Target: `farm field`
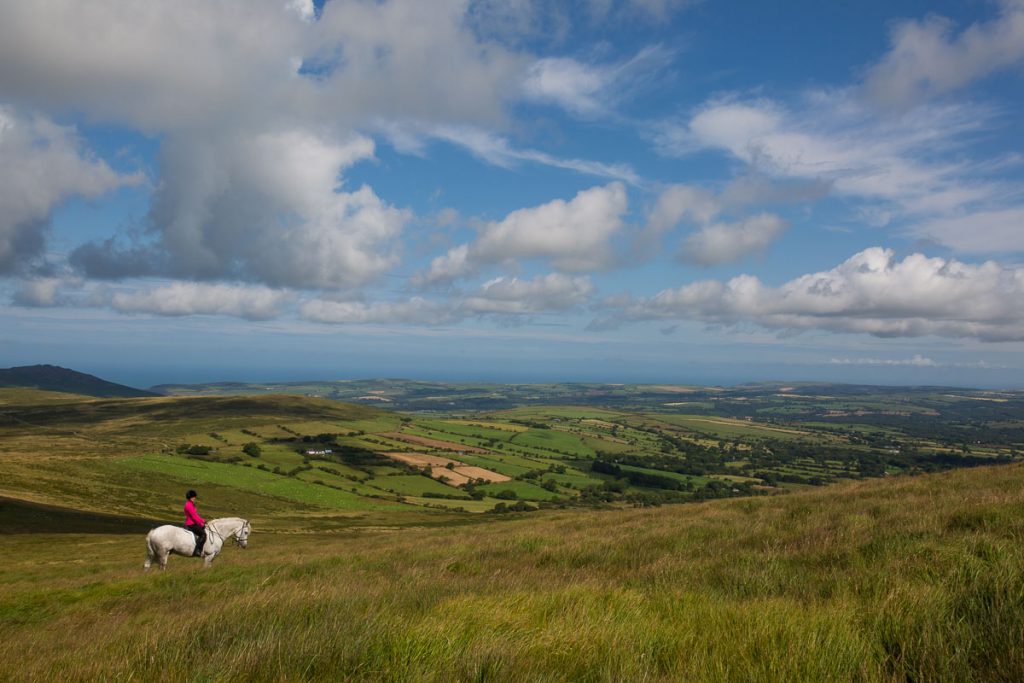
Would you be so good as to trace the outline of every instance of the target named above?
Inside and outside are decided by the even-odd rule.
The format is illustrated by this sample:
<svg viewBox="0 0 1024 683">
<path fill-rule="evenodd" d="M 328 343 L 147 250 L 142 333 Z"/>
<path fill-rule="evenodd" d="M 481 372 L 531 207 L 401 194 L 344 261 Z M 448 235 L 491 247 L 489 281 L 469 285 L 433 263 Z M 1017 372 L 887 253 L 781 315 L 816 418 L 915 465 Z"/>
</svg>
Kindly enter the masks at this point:
<svg viewBox="0 0 1024 683">
<path fill-rule="evenodd" d="M 1021 594 L 1021 407 L 1012 401 L 920 399 L 948 420 L 942 428 L 926 429 L 927 411 L 885 416 L 880 423 L 713 414 L 573 405 L 537 406 L 477 412 L 398 412 L 319 398 L 279 395 L 104 399 L 8 391 L 0 396 L 0 513 L 11 549 L 0 556 L 0 679 L 50 680 L 72 670 L 81 678 L 152 678 L 370 680 L 702 680 L 788 678 L 805 680 L 984 679 L 995 669 L 1014 676 L 1023 666 L 1010 642 L 1020 634 Z M 249 551 L 230 549 L 204 574 L 182 557 L 162 576 L 139 576 L 142 531 L 162 521 L 180 524 L 181 495 L 198 488 L 205 517 L 245 516 L 256 531 Z M 177 644 L 185 619 L 209 656 L 200 664 Z M 216 606 L 204 612 L 167 613 L 169 599 Z"/>
<path fill-rule="evenodd" d="M 521 512 L 547 507 L 653 505 L 778 492 L 859 478 L 923 472 L 1013 460 L 1021 456 L 1019 428 L 1024 421 L 1011 417 L 1018 404 L 1003 396 L 997 401 L 963 399 L 975 412 L 971 437 L 924 436 L 915 420 L 928 411 L 961 405 L 948 394 L 921 398 L 923 405 L 883 427 L 818 419 L 795 422 L 681 412 L 641 412 L 592 406 L 531 406 L 481 413 L 405 414 L 322 399 L 275 395 L 163 398 L 97 399 L 8 389 L 0 423 L 7 474 L 0 494 L 54 505 L 83 506 L 84 490 L 147 477 L 162 493 L 148 498 L 129 486 L 110 503 L 124 512 L 159 515 L 155 501 L 173 499 L 176 490 L 198 484 L 232 490 L 262 510 L 299 505 L 344 517 L 348 525 L 375 518 L 382 512 L 424 514 L 438 509 L 435 499 L 473 500 L 465 514 L 501 509 L 513 492 Z M 981 442 L 982 421 L 993 409 L 992 441 Z M 68 486 L 60 471 L 71 467 L 80 478 L 77 487 Z M 707 392 L 718 400 L 727 392 Z M 807 402 L 826 401 L 817 394 Z"/>
</svg>

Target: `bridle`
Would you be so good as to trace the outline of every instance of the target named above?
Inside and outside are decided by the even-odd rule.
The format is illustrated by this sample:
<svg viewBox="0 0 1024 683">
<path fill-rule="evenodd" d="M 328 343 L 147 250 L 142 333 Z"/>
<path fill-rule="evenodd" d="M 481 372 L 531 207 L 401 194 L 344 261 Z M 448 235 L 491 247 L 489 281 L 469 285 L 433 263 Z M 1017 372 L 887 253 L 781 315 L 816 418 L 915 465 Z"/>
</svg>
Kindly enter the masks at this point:
<svg viewBox="0 0 1024 683">
<path fill-rule="evenodd" d="M 226 537 L 215 526 L 213 521 L 207 524 L 207 528 L 211 533 L 219 538 L 221 542 L 222 547 L 226 541 Z M 237 531 L 233 532 L 230 536 L 239 547 L 244 547 L 242 544 L 245 539 L 240 539 L 237 534 L 248 526 L 248 522 L 243 520 L 243 526 Z"/>
</svg>

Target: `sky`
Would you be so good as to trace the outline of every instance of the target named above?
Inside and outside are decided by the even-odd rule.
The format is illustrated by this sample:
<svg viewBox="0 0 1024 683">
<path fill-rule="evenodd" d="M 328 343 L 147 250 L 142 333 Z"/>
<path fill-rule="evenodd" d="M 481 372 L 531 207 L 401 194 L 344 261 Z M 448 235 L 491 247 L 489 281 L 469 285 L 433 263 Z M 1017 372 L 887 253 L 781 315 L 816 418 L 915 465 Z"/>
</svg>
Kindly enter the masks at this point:
<svg viewBox="0 0 1024 683">
<path fill-rule="evenodd" d="M 776 380 L 1024 388 L 1024 0 L 899 0 L 844 3 L 711 0 L 115 0 L 0 2 L 0 366 L 54 363 L 141 387 L 160 383 L 402 377 L 440 380 L 734 383 Z"/>
</svg>

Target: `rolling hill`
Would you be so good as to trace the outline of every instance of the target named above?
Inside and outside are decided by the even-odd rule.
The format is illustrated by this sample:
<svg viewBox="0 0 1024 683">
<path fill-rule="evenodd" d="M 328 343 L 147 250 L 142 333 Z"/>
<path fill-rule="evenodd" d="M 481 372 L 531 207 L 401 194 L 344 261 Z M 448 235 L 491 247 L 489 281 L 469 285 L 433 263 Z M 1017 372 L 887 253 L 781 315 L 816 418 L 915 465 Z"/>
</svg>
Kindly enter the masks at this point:
<svg viewBox="0 0 1024 683">
<path fill-rule="evenodd" d="M 22 534 L 6 537 L 0 591 L 0 679 L 13 680 L 116 680 L 591 681 L 837 681 L 1024 680 L 1024 516 L 1024 467 L 1012 465 L 962 470 L 927 476 L 867 480 L 780 496 L 643 509 L 543 511 L 517 518 L 477 515 L 475 525 L 307 532 L 269 531 L 256 515 L 248 551 L 228 548 L 211 571 L 199 571 L 198 562 L 176 556 L 165 574 L 143 575 L 143 536 L 131 535 Z"/>
<path fill-rule="evenodd" d="M 140 397 L 157 396 L 154 393 L 110 382 L 94 376 L 66 368 L 50 365 L 35 365 L 0 369 L 0 387 L 17 388 L 31 388 L 49 391 L 103 398 L 124 397 Z"/>
</svg>

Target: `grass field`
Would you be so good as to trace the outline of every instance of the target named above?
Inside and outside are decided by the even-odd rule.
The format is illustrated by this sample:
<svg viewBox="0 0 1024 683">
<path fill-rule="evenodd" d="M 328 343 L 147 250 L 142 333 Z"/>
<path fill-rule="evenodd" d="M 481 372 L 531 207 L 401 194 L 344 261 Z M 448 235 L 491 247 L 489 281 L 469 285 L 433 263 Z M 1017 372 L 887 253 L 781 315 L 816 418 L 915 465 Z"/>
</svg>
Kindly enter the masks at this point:
<svg viewBox="0 0 1024 683">
<path fill-rule="evenodd" d="M 559 497 L 559 494 L 549 491 L 529 482 L 523 481 L 510 481 L 506 482 L 493 483 L 478 487 L 489 495 L 494 496 L 504 491 L 512 491 L 517 494 L 518 498 L 526 500 L 553 500 Z"/>
<path fill-rule="evenodd" d="M 138 470 L 162 477 L 174 477 L 179 482 L 176 488 L 205 483 L 227 485 L 294 502 L 311 504 L 325 508 L 345 510 L 400 509 L 399 506 L 361 497 L 349 492 L 321 486 L 312 485 L 296 479 L 248 467 L 243 467 L 171 456 L 143 456 L 117 461 L 121 467 Z"/>
<path fill-rule="evenodd" d="M 38 534 L 6 536 L 0 562 L 0 679 L 15 681 L 90 680 L 641 681 L 944 681 L 1024 681 L 1024 467 L 1012 465 L 850 483 L 791 495 L 639 510 L 539 512 L 520 519 L 478 514 L 472 526 L 287 534 L 256 528 L 248 550 L 228 549 L 206 573 L 193 561 L 175 557 L 165 574 L 143 575 L 141 534 Z"/>
</svg>

